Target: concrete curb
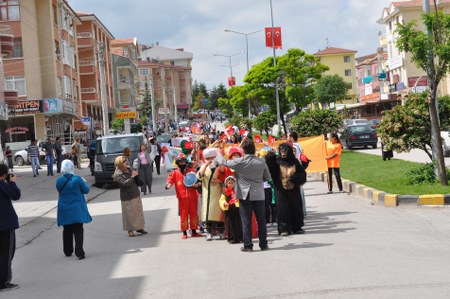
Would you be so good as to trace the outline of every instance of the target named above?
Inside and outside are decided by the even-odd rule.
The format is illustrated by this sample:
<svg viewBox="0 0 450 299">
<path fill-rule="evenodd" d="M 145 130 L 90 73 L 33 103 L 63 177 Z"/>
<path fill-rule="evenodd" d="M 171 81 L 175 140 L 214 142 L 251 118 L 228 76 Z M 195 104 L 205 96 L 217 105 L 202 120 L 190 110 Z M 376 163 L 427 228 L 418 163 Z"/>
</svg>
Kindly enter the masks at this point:
<svg viewBox="0 0 450 299">
<path fill-rule="evenodd" d="M 404 206 L 411 205 L 450 205 L 450 194 L 438 194 L 416 195 L 405 195 L 391 194 L 347 180 L 342 178 L 343 190 L 348 193 L 354 193 L 370 200 L 377 205 L 383 205 L 389 207 L 396 207 L 400 205 Z M 328 182 L 328 174 L 324 172 L 316 172 L 314 173 L 308 173 L 308 176 L 320 181 Z M 334 186 L 337 186 L 334 180 Z"/>
</svg>

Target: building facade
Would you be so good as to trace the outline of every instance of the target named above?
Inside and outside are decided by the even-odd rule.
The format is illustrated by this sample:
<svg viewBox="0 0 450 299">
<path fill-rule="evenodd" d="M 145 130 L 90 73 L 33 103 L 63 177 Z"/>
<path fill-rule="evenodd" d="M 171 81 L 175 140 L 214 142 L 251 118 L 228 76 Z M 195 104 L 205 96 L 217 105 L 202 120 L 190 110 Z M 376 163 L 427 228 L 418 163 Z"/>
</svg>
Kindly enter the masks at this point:
<svg viewBox="0 0 450 299">
<path fill-rule="evenodd" d="M 182 119 L 187 119 L 190 114 L 190 108 L 192 104 L 192 94 L 191 90 L 192 78 L 191 73 L 192 69 L 191 64 L 194 55 L 181 49 L 173 49 L 161 46 L 158 44 L 149 46 L 141 45 L 141 53 L 138 65 L 139 69 L 139 93 L 142 98 L 145 93 L 145 84 L 150 88 L 150 93 L 153 97 L 155 101 L 155 114 L 158 120 L 164 120 L 173 121 L 177 123 Z"/>
<path fill-rule="evenodd" d="M 8 90 L 18 90 L 18 102 L 16 106 L 9 107 L 9 116 L 6 124 L 0 130 L 11 132 L 2 137 L 2 142 L 9 142 L 26 141 L 34 138 L 39 139 L 44 139 L 48 136 L 62 136 L 73 129 L 75 119 L 81 115 L 81 105 L 76 36 L 76 27 L 82 22 L 65 0 L 41 0 L 39 1 L 3 1 L 0 5 L 2 13 L 0 24 L 10 26 L 13 37 L 13 52 L 4 58 L 4 67 L 6 86 Z M 14 128 L 23 128 L 18 131 Z"/>
<path fill-rule="evenodd" d="M 112 66 L 111 43 L 114 37 L 95 15 L 91 13 L 76 12 L 82 23 L 77 26 L 77 34 L 81 97 L 81 115 L 87 117 L 92 121 L 92 129 L 98 134 L 102 134 L 103 128 L 103 111 L 102 107 L 103 101 L 107 104 L 108 118 L 109 121 L 115 108 L 114 95 L 113 68 Z M 81 128 L 85 125 L 80 122 L 77 125 L 77 129 Z M 102 99 L 102 83 L 104 84 L 104 99 Z M 102 82 L 100 75 L 103 71 L 104 82 Z"/>
<path fill-rule="evenodd" d="M 357 102 L 357 92 L 358 88 L 356 80 L 355 55 L 358 51 L 339 48 L 327 47 L 326 49 L 320 50 L 313 55 L 319 58 L 321 63 L 329 67 L 329 70 L 324 73 L 324 75 L 337 75 L 343 78 L 348 85 L 348 93 L 346 98 L 341 104 L 353 104 Z"/>
</svg>

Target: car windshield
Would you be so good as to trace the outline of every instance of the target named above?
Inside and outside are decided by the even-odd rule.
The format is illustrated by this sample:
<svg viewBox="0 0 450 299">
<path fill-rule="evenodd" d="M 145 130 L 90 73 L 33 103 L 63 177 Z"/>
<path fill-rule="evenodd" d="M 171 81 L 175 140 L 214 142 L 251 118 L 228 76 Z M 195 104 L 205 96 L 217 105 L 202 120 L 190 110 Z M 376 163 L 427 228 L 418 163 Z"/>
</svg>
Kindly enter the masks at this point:
<svg viewBox="0 0 450 299">
<path fill-rule="evenodd" d="M 357 125 L 359 126 L 354 126 L 350 127 L 350 133 L 359 133 L 364 132 L 371 131 L 370 127 L 366 125 Z"/>
<path fill-rule="evenodd" d="M 139 151 L 140 146 L 142 143 L 142 136 L 130 136 L 126 137 L 107 138 L 97 141 L 97 149 L 96 154 L 114 154 L 123 152 L 124 148 L 128 147 L 132 151 Z"/>
</svg>

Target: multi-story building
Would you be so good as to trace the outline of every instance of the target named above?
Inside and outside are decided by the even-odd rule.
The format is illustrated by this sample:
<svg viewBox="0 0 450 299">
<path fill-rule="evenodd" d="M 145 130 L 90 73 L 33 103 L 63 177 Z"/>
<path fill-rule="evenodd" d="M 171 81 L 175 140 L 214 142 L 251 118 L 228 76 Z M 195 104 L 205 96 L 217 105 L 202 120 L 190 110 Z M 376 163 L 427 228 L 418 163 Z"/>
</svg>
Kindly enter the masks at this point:
<svg viewBox="0 0 450 299">
<path fill-rule="evenodd" d="M 139 47 L 136 38 L 128 38 L 124 39 L 116 39 L 111 41 L 111 47 L 113 71 L 114 93 L 116 112 L 127 111 L 136 111 L 136 108 L 139 103 L 140 99 L 138 92 L 138 67 Z M 112 117 L 115 118 L 115 113 Z"/>
<path fill-rule="evenodd" d="M 193 54 L 180 49 L 173 49 L 161 46 L 157 42 L 156 45 L 147 46 L 141 44 L 141 53 L 139 63 L 139 94 L 144 97 L 146 81 L 155 102 L 155 110 L 158 111 L 158 119 L 172 120 L 178 123 L 181 118 L 188 118 L 189 112 L 192 102 L 191 86 L 192 82 L 191 71 L 192 71 L 191 62 L 193 58 Z"/>
<path fill-rule="evenodd" d="M 418 29 L 424 30 L 421 16 L 423 12 L 423 0 L 404 0 L 402 1 L 391 2 L 390 6 L 383 9 L 382 16 L 378 21 L 379 24 L 385 25 L 386 31 L 386 40 L 388 57 L 386 63 L 387 76 L 389 80 L 389 98 L 400 97 L 412 92 L 423 92 L 427 87 L 427 79 L 424 70 L 418 68 L 411 60 L 411 54 L 399 50 L 395 42 L 397 38 L 396 28 L 399 23 L 405 24 L 413 20 L 417 20 Z M 445 95 L 449 94 L 450 78 L 448 77 L 439 84 L 438 95 Z M 446 13 L 450 13 L 450 0 L 440 0 L 438 8 Z M 430 2 L 433 7 L 433 1 L 430 1 Z"/>
<path fill-rule="evenodd" d="M 76 31 L 76 27 L 82 22 L 65 0 L 19 1 L 8 0 L 0 2 L 1 14 L 0 25 L 10 25 L 13 37 L 13 52 L 4 58 L 4 66 L 6 85 L 7 89 L 17 90 L 19 99 L 18 104 L 14 107 L 10 107 L 9 118 L 6 122 L 6 127 L 0 128 L 1 132 L 9 129 L 10 134 L 6 134 L 5 141 L 25 141 L 33 138 L 42 139 L 49 135 L 57 136 L 73 130 L 74 122 L 81 114 L 80 86 L 79 82 Z M 14 131 L 13 128 L 25 128 L 28 130 Z"/>
<path fill-rule="evenodd" d="M 313 55 L 319 58 L 321 63 L 329 67 L 329 70 L 324 73 L 324 75 L 337 75 L 343 78 L 348 85 L 348 91 L 346 99 L 341 102 L 344 104 L 352 104 L 357 102 L 357 88 L 356 76 L 355 59 L 355 55 L 358 51 L 339 48 L 327 47 L 326 49 L 320 50 Z"/>
<path fill-rule="evenodd" d="M 81 97 L 81 115 L 88 117 L 92 120 L 92 127 L 97 133 L 101 134 L 103 127 L 103 111 L 102 107 L 103 101 L 107 104 L 108 118 L 110 120 L 113 112 L 115 112 L 113 72 L 111 50 L 111 42 L 114 38 L 110 32 L 94 14 L 88 13 L 77 12 L 78 17 L 81 19 L 81 24 L 77 26 L 77 34 Z M 100 74 L 103 70 L 104 77 L 104 99 L 102 99 L 101 88 L 102 90 Z"/>
</svg>

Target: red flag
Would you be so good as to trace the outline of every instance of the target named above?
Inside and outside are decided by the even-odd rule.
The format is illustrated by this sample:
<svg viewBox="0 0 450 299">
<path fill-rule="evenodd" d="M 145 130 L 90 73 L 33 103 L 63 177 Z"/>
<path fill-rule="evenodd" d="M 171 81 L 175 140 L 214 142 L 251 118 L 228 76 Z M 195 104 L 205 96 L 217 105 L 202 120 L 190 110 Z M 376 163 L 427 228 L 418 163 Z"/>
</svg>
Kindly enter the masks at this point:
<svg viewBox="0 0 450 299">
<path fill-rule="evenodd" d="M 235 86 L 236 85 L 236 81 L 235 77 L 228 77 L 228 84 L 231 88 L 231 86 Z"/>
<path fill-rule="evenodd" d="M 194 147 L 194 142 L 187 142 L 185 143 L 184 144 L 184 148 L 187 149 L 193 149 Z"/>
<path fill-rule="evenodd" d="M 274 38 L 273 38 L 275 46 L 275 49 L 282 49 L 282 44 L 281 27 L 273 27 Z M 271 48 L 273 47 L 272 40 L 272 27 L 267 27 L 266 29 L 265 27 L 266 43 L 266 47 L 270 47 Z"/>
<path fill-rule="evenodd" d="M 273 146 L 275 142 L 275 138 L 272 136 L 268 136 L 268 143 Z"/>
<path fill-rule="evenodd" d="M 226 128 L 226 134 L 229 135 L 233 135 L 235 132 L 233 127 L 231 126 L 230 126 Z"/>
<path fill-rule="evenodd" d="M 257 143 L 261 143 L 261 138 L 259 134 L 255 134 L 255 142 Z"/>
<path fill-rule="evenodd" d="M 241 136 L 243 136 L 245 132 L 245 129 L 240 129 L 239 134 Z"/>
</svg>

